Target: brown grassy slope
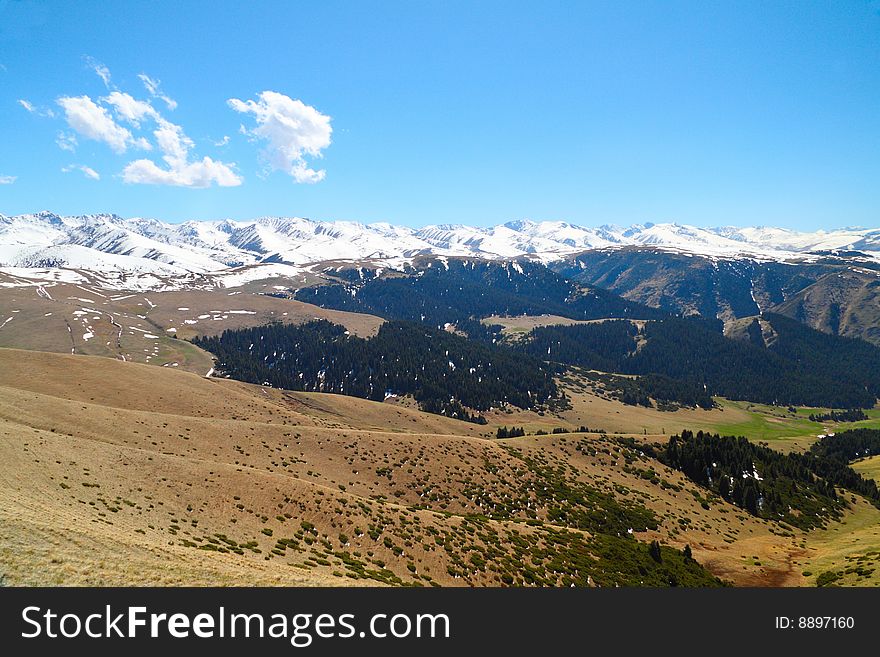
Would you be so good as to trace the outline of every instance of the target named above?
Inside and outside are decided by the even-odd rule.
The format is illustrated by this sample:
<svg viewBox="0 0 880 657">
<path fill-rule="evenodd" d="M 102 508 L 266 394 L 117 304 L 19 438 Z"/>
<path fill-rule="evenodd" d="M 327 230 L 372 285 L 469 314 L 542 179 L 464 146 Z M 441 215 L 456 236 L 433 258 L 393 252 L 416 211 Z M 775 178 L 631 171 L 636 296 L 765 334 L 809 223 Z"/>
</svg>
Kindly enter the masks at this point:
<svg viewBox="0 0 880 657">
<path fill-rule="evenodd" d="M 289 393 L 107 359 L 0 349 L 0 571 L 9 583 L 312 584 L 343 583 L 500 584 L 505 573 L 522 584 L 523 549 L 553 550 L 546 523 L 552 507 L 539 501 L 540 471 L 558 467 L 567 487 L 607 494 L 622 504 L 643 505 L 656 513 L 661 525 L 639 539 L 655 537 L 675 546 L 691 545 L 697 558 L 727 579 L 748 584 L 798 584 L 803 580 L 789 565 L 800 550 L 796 539 L 772 535 L 770 526 L 716 500 L 703 509 L 698 490 L 679 475 L 621 445 L 613 437 L 574 434 L 498 441 L 478 437 L 488 429 L 392 405 L 326 395 Z M 539 584 L 566 584 L 565 576 L 543 572 Z M 540 526 L 522 523 L 531 514 Z"/>
<path fill-rule="evenodd" d="M 196 335 L 212 335 L 224 330 L 259 325 L 274 321 L 298 323 L 320 318 L 341 324 L 356 335 L 369 336 L 376 332 L 382 320 L 374 316 L 322 309 L 302 302 L 268 296 L 264 285 L 250 284 L 241 288 L 159 292 L 111 292 L 94 286 L 60 283 L 0 288 L 0 347 L 105 356 L 122 360 L 160 365 L 205 374 L 212 366 L 211 355 L 185 341 Z"/>
<path fill-rule="evenodd" d="M 880 344 L 880 289 L 876 271 L 852 267 L 827 274 L 771 310 L 803 322 L 815 329 L 838 335 L 866 340 L 875 344 Z"/>
</svg>

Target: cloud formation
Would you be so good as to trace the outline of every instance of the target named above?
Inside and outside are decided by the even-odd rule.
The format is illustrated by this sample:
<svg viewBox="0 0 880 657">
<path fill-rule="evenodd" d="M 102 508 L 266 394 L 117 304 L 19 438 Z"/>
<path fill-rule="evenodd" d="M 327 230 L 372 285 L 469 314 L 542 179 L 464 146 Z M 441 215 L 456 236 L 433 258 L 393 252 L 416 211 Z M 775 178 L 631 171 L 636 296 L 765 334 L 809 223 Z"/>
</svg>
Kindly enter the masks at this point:
<svg viewBox="0 0 880 657">
<path fill-rule="evenodd" d="M 75 151 L 78 144 L 75 133 L 59 131 L 56 137 L 56 144 L 63 150 L 71 152 Z"/>
<path fill-rule="evenodd" d="M 117 124 L 106 109 L 96 104 L 89 96 L 84 95 L 76 97 L 62 97 L 57 100 L 58 105 L 65 111 L 65 118 L 69 126 L 79 134 L 89 139 L 106 143 L 114 152 L 124 153 L 135 140 L 129 130 Z"/>
<path fill-rule="evenodd" d="M 19 105 L 31 114 L 50 117 L 61 116 L 67 127 L 56 133 L 56 143 L 61 150 L 75 153 L 82 138 L 106 144 L 115 154 L 124 155 L 131 149 L 156 152 L 155 156 L 131 160 L 124 166 L 120 176 L 125 183 L 183 186 L 197 188 L 241 185 L 243 180 L 234 162 L 228 163 L 195 154 L 195 144 L 181 126 L 166 119 L 162 112 L 177 109 L 177 102 L 162 90 L 160 81 L 144 73 L 137 75 L 149 97 L 140 98 L 114 84 L 108 67 L 87 55 L 83 61 L 103 82 L 107 89 L 106 95 L 64 95 L 55 100 L 60 112 L 38 106 L 26 99 L 18 99 Z M 251 140 L 265 143 L 260 153 L 266 171 L 278 170 L 287 174 L 297 183 L 317 183 L 325 178 L 327 172 L 312 165 L 310 160 L 323 157 L 323 151 L 330 146 L 332 134 L 331 117 L 302 102 L 278 92 L 265 90 L 249 101 L 231 97 L 226 104 L 235 112 L 253 116 L 252 127 L 241 126 L 241 132 Z M 87 165 L 71 164 L 62 168 L 65 173 L 78 171 L 88 178 L 99 181 L 102 175 Z M 220 141 L 208 140 L 214 147 L 223 148 L 231 142 L 226 134 Z M 6 175 L 4 184 L 9 184 L 16 179 Z"/>
<path fill-rule="evenodd" d="M 85 56 L 84 59 L 86 63 L 102 80 L 105 86 L 109 89 L 111 88 L 111 75 L 108 67 L 89 56 Z"/>
<path fill-rule="evenodd" d="M 51 108 L 38 107 L 26 99 L 18 99 L 18 104 L 30 113 L 39 116 L 49 118 L 54 118 L 55 114 Z"/>
<path fill-rule="evenodd" d="M 117 91 L 113 91 L 107 96 L 100 99 L 103 103 L 112 106 L 118 117 L 132 125 L 136 128 L 140 128 L 140 122 L 146 118 L 158 119 L 159 115 L 149 102 L 137 100 L 127 93 Z"/>
<path fill-rule="evenodd" d="M 128 164 L 123 171 L 123 180 L 130 183 L 159 184 L 200 188 L 209 187 L 213 182 L 219 186 L 239 186 L 243 179 L 227 164 L 205 157 L 199 161 L 189 161 L 190 152 L 194 146 L 193 141 L 185 134 L 180 126 L 158 117 L 157 126 L 153 133 L 167 167 L 163 169 L 154 162 L 147 159 L 136 160 Z"/>
<path fill-rule="evenodd" d="M 74 171 L 80 171 L 88 178 L 94 180 L 100 180 L 100 174 L 89 166 L 73 164 L 63 167 L 60 171 L 67 173 Z"/>
<path fill-rule="evenodd" d="M 123 180 L 128 183 L 154 184 L 201 188 L 210 187 L 212 183 L 221 186 L 239 186 L 242 182 L 242 178 L 235 173 L 227 164 L 214 160 L 206 156 L 200 161 L 189 162 L 181 161 L 176 162 L 167 169 L 163 169 L 150 160 L 144 159 L 137 160 L 128 164 L 123 171 Z M 164 158 L 167 162 L 169 157 Z"/>
<path fill-rule="evenodd" d="M 331 118 L 299 100 L 274 91 L 265 91 L 257 95 L 258 100 L 242 100 L 234 98 L 228 100 L 228 105 L 237 112 L 254 115 L 257 126 L 249 130 L 243 127 L 242 131 L 253 138 L 268 142 L 262 153 L 269 168 L 287 173 L 298 183 L 315 183 L 325 179 L 326 171 L 309 168 L 306 157 L 321 158 L 323 150 L 331 144 L 332 128 L 330 124 Z"/>
<path fill-rule="evenodd" d="M 177 102 L 161 91 L 160 88 L 161 81 L 155 80 L 143 73 L 138 75 L 151 97 L 160 99 L 165 103 L 169 110 L 175 110 L 177 106 Z"/>
<path fill-rule="evenodd" d="M 93 57 L 85 55 L 83 59 L 88 67 L 97 75 L 109 90 L 113 85 L 110 81 L 110 69 Z"/>
<path fill-rule="evenodd" d="M 162 154 L 160 163 L 146 158 L 129 162 L 122 171 L 122 178 L 126 183 L 169 185 L 202 188 L 215 184 L 221 186 L 238 186 L 243 180 L 234 170 L 234 165 L 214 160 L 209 157 L 190 160 L 195 144 L 184 132 L 182 127 L 165 119 L 149 100 L 138 99 L 112 85 L 109 69 L 91 58 L 86 58 L 87 64 L 101 77 L 110 92 L 94 101 L 89 95 L 60 97 L 56 102 L 64 111 L 64 118 L 73 132 L 60 131 L 55 141 L 62 150 L 73 152 L 77 146 L 77 135 L 107 144 L 115 153 L 123 154 L 130 148 L 152 151 L 154 144 Z M 159 82 L 142 73 L 140 78 L 151 97 L 161 99 L 170 110 L 176 108 L 177 103 L 161 91 Z M 89 178 L 99 180 L 100 176 L 95 170 L 84 165 L 70 165 L 63 168 L 64 172 L 79 171 Z M 155 142 L 138 133 L 153 126 L 151 134 Z M 19 103 L 29 111 L 35 111 L 34 105 L 23 100 Z"/>
<path fill-rule="evenodd" d="M 6 185 L 13 184 L 17 180 L 17 176 L 4 175 L 0 175 L 0 185 Z"/>
</svg>

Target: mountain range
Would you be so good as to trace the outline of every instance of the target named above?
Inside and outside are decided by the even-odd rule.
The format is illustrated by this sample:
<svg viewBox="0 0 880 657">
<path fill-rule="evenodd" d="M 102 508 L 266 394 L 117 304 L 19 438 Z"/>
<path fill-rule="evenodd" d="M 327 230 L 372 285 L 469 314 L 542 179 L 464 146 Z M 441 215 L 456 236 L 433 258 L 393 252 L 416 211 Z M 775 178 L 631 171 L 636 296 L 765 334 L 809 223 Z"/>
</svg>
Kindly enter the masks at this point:
<svg viewBox="0 0 880 657">
<path fill-rule="evenodd" d="M 811 261 L 831 252 L 847 251 L 871 261 L 880 258 L 880 229 L 847 228 L 828 231 L 804 232 L 768 227 L 734 228 L 704 228 L 670 223 L 617 226 L 584 227 L 560 221 L 514 221 L 488 228 L 449 224 L 413 228 L 381 223 L 366 224 L 343 221 L 319 221 L 303 218 L 264 217 L 251 221 L 189 221 L 177 224 L 142 218 L 124 218 L 111 214 L 65 216 L 47 212 L 0 217 L 0 267 L 84 269 L 89 271 L 147 273 L 168 276 L 191 273 L 217 272 L 248 265 L 265 264 L 307 265 L 327 261 L 386 261 L 390 267 L 420 255 L 498 259 L 529 257 L 548 263 L 588 250 L 640 247 L 720 259 L 751 259 L 759 261 Z"/>
<path fill-rule="evenodd" d="M 191 290 L 235 287 L 254 281 L 273 279 L 298 287 L 329 278 L 349 280 L 428 267 L 432 261 L 448 265 L 450 257 L 478 261 L 529 261 L 540 264 L 577 283 L 611 291 L 627 300 L 676 314 L 721 319 L 726 324 L 765 312 L 778 312 L 825 332 L 880 343 L 880 229 L 848 228 L 810 232 L 764 227 L 738 228 L 702 228 L 674 223 L 621 226 L 583 227 L 564 222 L 513 221 L 490 228 L 448 224 L 413 228 L 382 223 L 332 222 L 301 218 L 265 217 L 250 221 L 190 221 L 178 224 L 106 214 L 62 216 L 46 211 L 0 218 L 0 286 L 28 285 L 45 281 L 87 282 L 111 290 Z"/>
</svg>

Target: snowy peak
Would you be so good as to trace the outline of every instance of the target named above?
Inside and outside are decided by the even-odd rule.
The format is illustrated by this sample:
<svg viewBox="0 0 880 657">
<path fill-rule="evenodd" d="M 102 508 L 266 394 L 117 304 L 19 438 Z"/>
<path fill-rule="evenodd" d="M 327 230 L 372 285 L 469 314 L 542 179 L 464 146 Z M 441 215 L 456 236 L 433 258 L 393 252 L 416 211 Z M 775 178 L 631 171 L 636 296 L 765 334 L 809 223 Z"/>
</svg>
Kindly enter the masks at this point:
<svg viewBox="0 0 880 657">
<path fill-rule="evenodd" d="M 880 229 L 847 228 L 833 231 L 802 232 L 772 227 L 732 227 L 706 228 L 670 223 L 617 226 L 585 227 L 562 221 L 517 220 L 489 228 L 452 224 L 435 225 L 416 229 L 384 223 L 365 224 L 348 221 L 328 222 L 296 217 L 263 217 L 253 221 L 188 221 L 177 225 L 147 218 L 124 218 L 109 213 L 66 217 L 46 211 L 16 216 L 0 215 L 0 267 L 64 267 L 73 269 L 148 272 L 159 275 L 218 272 L 237 267 L 267 263 L 285 263 L 299 266 L 333 260 L 405 260 L 420 255 L 509 259 L 526 256 L 549 262 L 585 250 L 630 247 L 654 248 L 716 258 L 804 259 L 814 252 L 857 250 L 880 259 Z"/>
</svg>

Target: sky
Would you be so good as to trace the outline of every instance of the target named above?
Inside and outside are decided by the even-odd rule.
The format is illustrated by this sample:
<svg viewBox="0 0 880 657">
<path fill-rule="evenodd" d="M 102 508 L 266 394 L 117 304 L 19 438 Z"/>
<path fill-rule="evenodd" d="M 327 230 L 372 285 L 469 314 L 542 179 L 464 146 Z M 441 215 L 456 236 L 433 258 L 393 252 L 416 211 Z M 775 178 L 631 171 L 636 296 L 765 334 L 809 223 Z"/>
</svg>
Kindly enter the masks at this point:
<svg viewBox="0 0 880 657">
<path fill-rule="evenodd" d="M 221 2 L 36 2 L 0 0 L 0 213 L 10 215 L 47 209 L 60 214 L 107 212 L 176 222 L 191 219 L 248 219 L 271 215 L 423 226 L 442 222 L 487 226 L 518 219 L 561 220 L 585 226 L 671 221 L 701 226 L 768 225 L 807 230 L 880 226 L 880 1 L 671 2 L 451 2 Z"/>
</svg>

